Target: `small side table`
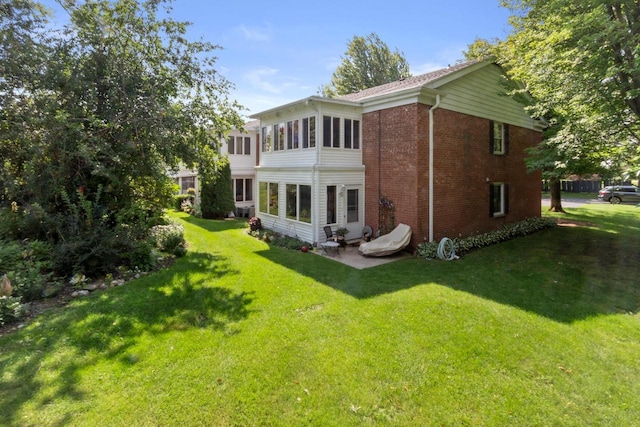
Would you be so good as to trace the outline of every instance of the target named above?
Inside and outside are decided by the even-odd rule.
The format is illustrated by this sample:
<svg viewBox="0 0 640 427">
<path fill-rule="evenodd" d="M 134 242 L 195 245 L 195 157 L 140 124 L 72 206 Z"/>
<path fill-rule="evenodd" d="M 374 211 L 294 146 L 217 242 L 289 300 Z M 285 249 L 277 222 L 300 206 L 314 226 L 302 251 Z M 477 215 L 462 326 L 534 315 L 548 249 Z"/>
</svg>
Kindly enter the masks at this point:
<svg viewBox="0 0 640 427">
<path fill-rule="evenodd" d="M 340 243 L 332 241 L 328 241 L 321 244 L 325 253 L 329 254 L 331 249 L 335 250 L 335 254 L 339 254 Z"/>
</svg>

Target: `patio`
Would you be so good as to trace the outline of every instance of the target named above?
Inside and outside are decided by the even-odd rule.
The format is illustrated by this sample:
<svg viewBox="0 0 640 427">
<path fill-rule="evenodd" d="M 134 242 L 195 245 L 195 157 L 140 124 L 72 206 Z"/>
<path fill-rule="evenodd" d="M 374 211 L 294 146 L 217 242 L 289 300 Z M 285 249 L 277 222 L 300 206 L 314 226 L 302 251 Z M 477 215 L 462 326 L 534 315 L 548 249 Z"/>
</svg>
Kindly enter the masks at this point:
<svg viewBox="0 0 640 427">
<path fill-rule="evenodd" d="M 358 250 L 358 245 L 349 244 L 345 247 L 339 249 L 337 253 L 332 250 L 325 252 L 321 246 L 311 253 L 313 253 L 349 266 L 358 269 L 364 269 L 374 267 L 403 259 L 411 258 L 413 255 L 410 253 L 405 251 L 401 251 L 395 254 L 383 257 L 366 257 L 360 254 Z"/>
</svg>

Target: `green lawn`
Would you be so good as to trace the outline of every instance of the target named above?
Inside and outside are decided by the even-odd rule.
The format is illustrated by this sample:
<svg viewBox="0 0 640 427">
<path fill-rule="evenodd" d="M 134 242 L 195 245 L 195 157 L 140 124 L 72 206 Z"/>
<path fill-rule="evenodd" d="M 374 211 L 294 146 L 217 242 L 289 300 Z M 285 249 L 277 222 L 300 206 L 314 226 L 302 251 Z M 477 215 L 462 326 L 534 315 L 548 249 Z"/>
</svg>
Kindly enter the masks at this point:
<svg viewBox="0 0 640 427">
<path fill-rule="evenodd" d="M 564 217 L 579 222 L 579 227 L 559 227 L 471 253 L 460 260 L 451 262 L 410 259 L 366 270 L 357 270 L 312 254 L 273 248 L 247 235 L 243 221 L 208 221 L 183 217 L 191 251 L 169 269 L 77 301 L 64 309 L 50 311 L 18 332 L 0 339 L 0 425 L 219 426 L 348 426 L 367 425 L 436 426 L 521 425 L 532 426 L 637 425 L 640 415 L 640 207 L 599 204 L 569 211 Z"/>
</svg>

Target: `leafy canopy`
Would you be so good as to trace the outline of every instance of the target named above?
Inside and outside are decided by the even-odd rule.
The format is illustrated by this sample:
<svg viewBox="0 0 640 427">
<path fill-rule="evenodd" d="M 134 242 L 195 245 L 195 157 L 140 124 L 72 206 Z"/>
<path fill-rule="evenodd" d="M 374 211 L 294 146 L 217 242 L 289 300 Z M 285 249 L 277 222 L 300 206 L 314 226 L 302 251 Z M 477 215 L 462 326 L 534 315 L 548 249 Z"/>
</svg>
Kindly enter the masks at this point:
<svg viewBox="0 0 640 427">
<path fill-rule="evenodd" d="M 581 0 L 504 0 L 503 4 L 514 12 L 511 21 L 515 32 L 498 45 L 496 56 L 514 80 L 527 83 L 524 90 L 535 100 L 529 107 L 533 116 L 547 118 L 551 125 L 543 146 L 538 148 L 530 164 L 557 178 L 570 173 L 601 172 L 612 175 L 626 169 L 638 170 L 640 126 L 640 11 L 637 0 L 612 1 L 608 0 L 587 1 Z"/>
<path fill-rule="evenodd" d="M 202 40 L 193 41 L 188 38 L 188 24 L 171 19 L 168 3 L 161 0 L 113 0 L 59 1 L 71 20 L 62 30 L 50 24 L 42 6 L 32 0 L 10 0 L 0 6 L 0 169 L 0 207 L 16 204 L 25 217 L 37 211 L 40 216 L 34 227 L 22 227 L 17 234 L 50 239 L 53 243 L 85 238 L 81 228 L 101 227 L 115 230 L 120 224 L 156 216 L 174 190 L 166 173 L 182 163 L 189 167 L 215 162 L 219 139 L 232 128 L 243 128 L 237 103 L 229 99 L 230 83 L 216 72 L 214 52 L 221 47 Z M 80 203 L 96 209 L 85 216 L 100 216 L 100 222 L 90 218 L 71 226 L 65 222 Z"/>
<path fill-rule="evenodd" d="M 374 32 L 365 37 L 355 36 L 350 42 L 341 63 L 333 74 L 330 84 L 320 88 L 321 93 L 328 97 L 335 97 L 357 92 L 369 88 L 406 78 L 411 76 L 408 64 L 403 54 L 398 51 L 392 52 L 386 44 Z"/>
</svg>

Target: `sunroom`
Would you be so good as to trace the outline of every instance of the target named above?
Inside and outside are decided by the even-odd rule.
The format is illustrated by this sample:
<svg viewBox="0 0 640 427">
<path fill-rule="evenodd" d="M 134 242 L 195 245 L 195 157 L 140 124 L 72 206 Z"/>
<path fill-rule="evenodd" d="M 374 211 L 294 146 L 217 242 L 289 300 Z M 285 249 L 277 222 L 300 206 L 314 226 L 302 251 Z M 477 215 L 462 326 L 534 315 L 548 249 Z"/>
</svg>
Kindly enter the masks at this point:
<svg viewBox="0 0 640 427">
<path fill-rule="evenodd" d="M 260 137 L 260 160 L 256 168 L 257 194 L 256 214 L 266 228 L 318 244 L 325 240 L 324 226 L 330 225 L 335 232 L 339 228 L 348 229 L 347 240 L 360 238 L 364 224 L 364 168 L 362 160 L 362 109 L 359 103 L 316 97 L 311 97 L 254 115 L 261 122 Z"/>
</svg>

